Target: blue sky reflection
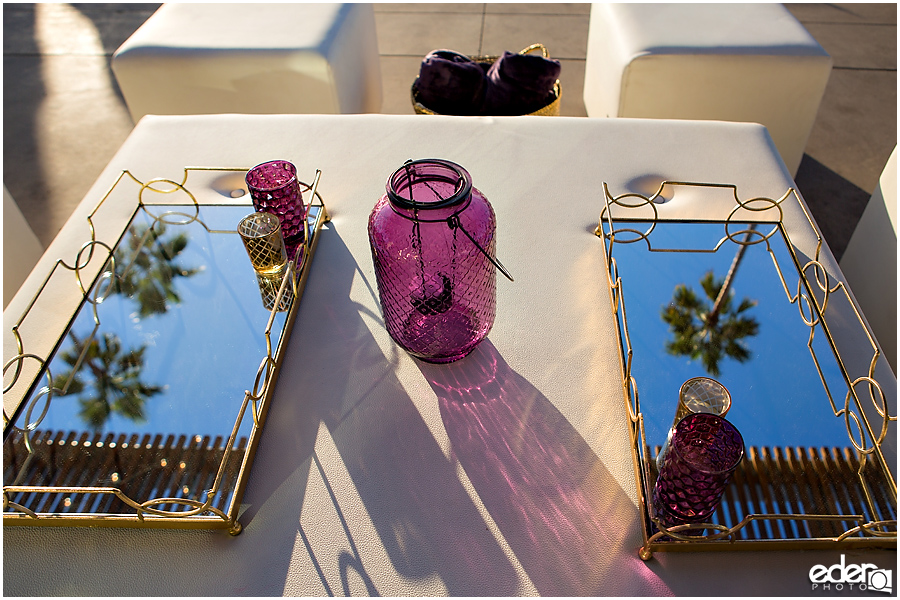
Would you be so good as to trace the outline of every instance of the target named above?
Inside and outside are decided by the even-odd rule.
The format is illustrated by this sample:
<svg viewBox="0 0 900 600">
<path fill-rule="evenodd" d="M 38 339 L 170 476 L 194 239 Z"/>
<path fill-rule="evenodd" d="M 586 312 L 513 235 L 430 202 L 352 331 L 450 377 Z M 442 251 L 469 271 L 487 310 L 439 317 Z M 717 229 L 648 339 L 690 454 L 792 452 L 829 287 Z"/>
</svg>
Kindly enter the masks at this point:
<svg viewBox="0 0 900 600">
<path fill-rule="evenodd" d="M 810 330 L 801 318 L 796 304 L 791 304 L 763 242 L 748 247 L 733 282 L 734 304 L 748 297 L 759 303 L 747 312 L 759 322 L 758 335 L 742 340 L 752 356 L 743 364 L 727 357 L 719 362 L 720 375 L 713 377 L 725 385 L 732 395 L 732 408 L 726 417 L 740 429 L 747 446 L 850 446 L 843 418 L 835 417 L 807 344 Z M 633 353 L 633 374 L 636 378 L 649 446 L 661 445 L 674 418 L 680 385 L 694 376 L 709 376 L 701 361 L 667 353 L 664 344 L 674 336 L 660 316 L 678 284 L 686 284 L 703 297 L 700 279 L 712 268 L 717 279 L 725 278 L 739 245 L 726 241 L 716 253 L 684 252 L 650 252 L 645 242 L 615 245 L 613 252 L 623 284 L 625 304 Z M 658 223 L 650 237 L 653 248 L 712 249 L 725 234 L 723 223 Z M 813 346 L 834 399 L 842 406 L 847 388 L 821 328 L 816 332 Z M 769 239 L 791 294 L 796 294 L 798 274 L 779 232 Z M 729 229 L 732 234 L 747 227 L 733 224 Z M 761 231 L 770 232 L 772 224 L 760 226 Z M 645 231 L 646 223 L 634 228 Z"/>
<path fill-rule="evenodd" d="M 125 350 L 146 346 L 141 380 L 148 385 L 164 386 L 163 391 L 145 401 L 146 422 L 141 424 L 113 412 L 100 431 L 106 433 L 228 436 L 234 425 L 245 391 L 252 387 L 261 360 L 266 354 L 264 331 L 270 313 L 263 306 L 255 274 L 235 229 L 240 219 L 253 210 L 251 206 L 202 206 L 198 217 L 212 232 L 196 221 L 185 225 L 167 223 L 164 237 L 185 233 L 190 240 L 175 262 L 186 269 L 198 269 L 193 275 L 174 278 L 173 287 L 181 301 L 168 301 L 165 313 L 139 317 L 137 301 L 119 294 L 110 295 L 98 308 L 100 326 L 96 335 L 115 333 Z M 55 396 L 50 409 L 38 428 L 67 431 L 91 430 L 79 416 L 78 394 Z M 79 339 L 87 338 L 94 326 L 90 306 L 84 306 L 75 320 L 71 329 Z M 287 313 L 278 313 L 272 333 L 273 349 L 277 346 Z M 57 353 L 50 365 L 55 377 L 70 370 Z M 133 224 L 149 226 L 154 220 L 142 209 L 134 219 Z M 247 435 L 253 420 L 246 415 L 240 435 Z M 91 376 L 84 376 L 85 389 L 81 395 L 92 394 Z M 158 216 L 169 207 L 147 207 Z M 68 336 L 62 345 L 63 350 L 72 347 Z M 185 207 L 178 207 L 179 212 L 193 212 Z M 117 272 L 125 267 L 119 263 Z"/>
</svg>

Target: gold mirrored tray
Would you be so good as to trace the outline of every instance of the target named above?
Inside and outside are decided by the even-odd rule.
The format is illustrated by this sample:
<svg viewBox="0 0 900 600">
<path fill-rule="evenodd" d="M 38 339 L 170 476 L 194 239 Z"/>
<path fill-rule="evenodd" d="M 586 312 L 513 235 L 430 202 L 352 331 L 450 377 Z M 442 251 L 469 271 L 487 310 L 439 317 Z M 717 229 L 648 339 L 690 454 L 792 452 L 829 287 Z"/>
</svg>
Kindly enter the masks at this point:
<svg viewBox="0 0 900 600">
<path fill-rule="evenodd" d="M 309 243 L 298 250 L 282 275 L 267 279 L 255 273 L 235 227 L 254 208 L 248 204 L 201 204 L 190 190 L 189 177 L 217 177 L 242 186 L 245 169 L 191 168 L 186 168 L 181 182 L 158 178 L 144 183 L 125 170 L 88 218 L 90 237 L 71 264 L 59 259 L 18 321 L 11 327 L 18 352 L 4 364 L 4 401 L 14 396 L 18 407 L 12 415 L 4 414 L 4 525 L 104 525 L 142 527 L 223 528 L 236 535 L 241 529 L 237 513 L 323 223 L 329 219 L 317 187 L 319 171 L 312 185 L 300 184 L 308 206 Z M 124 193 L 137 201 L 130 216 L 100 234 L 95 220 L 106 225 L 115 218 L 95 218 L 112 196 Z M 41 347 L 40 338 L 48 338 L 43 313 L 66 311 L 57 298 L 70 297 L 75 296 L 69 318 L 51 346 Z"/>
<path fill-rule="evenodd" d="M 612 196 L 604 183 L 605 206 L 595 234 L 601 236 L 621 355 L 622 380 L 640 502 L 644 543 L 639 555 L 648 560 L 654 551 L 877 547 L 896 548 L 896 456 L 890 441 L 896 439 L 896 398 L 886 398 L 874 374 L 880 352 L 843 283 L 830 278 L 819 260 L 821 237 L 793 189 L 778 199 L 740 200 L 735 186 L 664 181 L 653 197 L 630 193 Z M 744 436 L 745 454 L 710 522 L 663 526 L 652 502 L 652 492 L 657 475 L 656 458 L 675 417 L 681 384 L 699 375 L 720 381 L 732 396 L 727 418 Z M 660 220 L 658 206 L 687 185 L 696 193 L 733 194 L 734 207 L 727 220 Z M 806 259 L 795 249 L 783 224 L 783 203 L 798 202 L 818 239 L 815 256 Z M 854 356 L 842 356 L 835 341 L 834 329 L 839 327 Z"/>
</svg>

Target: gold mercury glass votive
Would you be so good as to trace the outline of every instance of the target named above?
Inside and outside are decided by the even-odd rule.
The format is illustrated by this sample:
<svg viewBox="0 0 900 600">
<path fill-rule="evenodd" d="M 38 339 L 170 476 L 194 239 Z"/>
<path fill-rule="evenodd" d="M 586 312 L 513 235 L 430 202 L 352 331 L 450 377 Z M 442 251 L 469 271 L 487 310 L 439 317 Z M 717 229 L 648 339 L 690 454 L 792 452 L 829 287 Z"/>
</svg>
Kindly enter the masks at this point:
<svg viewBox="0 0 900 600">
<path fill-rule="evenodd" d="M 715 380 L 707 377 L 693 377 L 682 384 L 679 394 L 679 401 L 673 425 L 689 414 L 698 413 L 710 413 L 724 418 L 731 405 L 731 397 L 729 392 L 722 384 Z"/>
<path fill-rule="evenodd" d="M 255 271 L 264 275 L 275 275 L 280 273 L 287 263 L 287 256 L 279 216 L 265 212 L 257 212 L 249 215 L 240 221 L 237 230 L 241 237 Z"/>
<path fill-rule="evenodd" d="M 275 307 L 275 303 L 285 275 L 280 273 L 270 275 L 257 272 L 256 275 L 263 306 L 266 310 L 270 311 Z M 285 289 L 280 302 L 278 305 L 277 312 L 282 312 L 288 310 L 294 298 L 293 287 L 290 281 L 285 285 Z"/>
</svg>

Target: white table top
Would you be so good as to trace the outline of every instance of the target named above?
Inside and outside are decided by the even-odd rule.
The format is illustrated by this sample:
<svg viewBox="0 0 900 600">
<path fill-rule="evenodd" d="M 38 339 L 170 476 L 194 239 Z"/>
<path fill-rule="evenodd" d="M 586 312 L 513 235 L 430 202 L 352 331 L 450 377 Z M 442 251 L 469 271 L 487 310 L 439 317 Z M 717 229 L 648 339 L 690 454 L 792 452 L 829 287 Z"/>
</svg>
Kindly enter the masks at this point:
<svg viewBox="0 0 900 600">
<path fill-rule="evenodd" d="M 4 313 L 5 324 L 18 317 L 55 256 L 73 257 L 86 237 L 84 219 L 124 168 L 143 180 L 162 176 L 180 179 L 184 166 L 248 167 L 276 157 L 293 161 L 305 180 L 321 168 L 320 192 L 333 219 L 320 242 L 244 497 L 243 532 L 235 538 L 219 531 L 4 527 L 4 593 L 11 595 L 528 595 L 810 595 L 809 568 L 840 562 L 838 551 L 657 553 L 646 563 L 636 556 L 642 541 L 615 335 L 600 240 L 592 233 L 603 205 L 601 182 L 606 181 L 614 194 L 635 191 L 651 194 L 661 179 L 737 183 L 741 198 L 781 196 L 793 183 L 762 126 L 715 122 L 512 117 L 482 118 L 363 115 L 213 115 L 143 118 Z M 498 279 L 497 319 L 489 337 L 468 359 L 443 367 L 418 363 L 393 344 L 381 320 L 365 223 L 389 175 L 408 158 L 442 157 L 464 165 L 497 212 L 499 257 L 517 280 Z M 490 435 L 473 441 L 470 423 L 442 407 L 437 395 L 442 378 L 476 378 L 486 367 L 495 373 L 489 383 L 513 401 L 484 428 Z M 661 206 L 661 217 L 725 217 L 729 208 L 687 193 Z M 784 221 L 800 253 L 812 257 L 817 243 L 798 204 L 786 206 Z M 895 551 L 847 551 L 847 560 L 894 568 Z M 896 414 L 896 380 L 881 364 L 877 373 Z M 833 277 L 843 278 L 827 246 L 820 260 Z M 198 201 L 228 201 L 214 190 L 199 190 Z M 109 206 L 110 211 L 130 212 L 133 206 Z M 551 463 L 554 455 L 570 468 Z"/>
</svg>

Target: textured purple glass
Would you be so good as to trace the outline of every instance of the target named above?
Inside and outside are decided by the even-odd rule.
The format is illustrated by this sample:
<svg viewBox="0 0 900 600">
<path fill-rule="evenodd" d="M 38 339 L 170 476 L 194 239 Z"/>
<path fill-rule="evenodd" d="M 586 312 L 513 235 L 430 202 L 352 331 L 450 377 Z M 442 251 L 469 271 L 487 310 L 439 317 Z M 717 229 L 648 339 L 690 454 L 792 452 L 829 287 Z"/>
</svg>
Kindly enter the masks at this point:
<svg viewBox="0 0 900 600">
<path fill-rule="evenodd" d="M 719 416 L 707 413 L 689 414 L 680 420 L 673 430 L 667 451 L 661 462 L 659 475 L 654 488 L 653 499 L 657 514 L 666 525 L 704 522 L 716 509 L 733 472 L 743 458 L 744 446 L 741 434 L 731 423 Z"/>
<path fill-rule="evenodd" d="M 289 259 L 293 258 L 297 247 L 306 240 L 306 222 L 307 208 L 303 202 L 299 185 L 296 175 L 296 167 L 291 163 L 281 159 L 260 164 L 249 170 L 246 176 L 246 182 L 251 195 L 254 207 L 259 212 L 268 212 L 278 215 L 281 221 L 282 231 Z"/>
<path fill-rule="evenodd" d="M 387 330 L 396 342 L 414 356 L 429 362 L 442 363 L 454 361 L 467 355 L 487 336 L 494 322 L 496 306 L 496 274 L 494 266 L 484 253 L 494 256 L 496 223 L 493 209 L 483 194 L 473 187 L 468 172 L 455 163 L 434 159 L 408 162 L 392 174 L 386 183 L 387 192 L 376 204 L 370 216 L 368 228 L 381 306 Z"/>
</svg>

